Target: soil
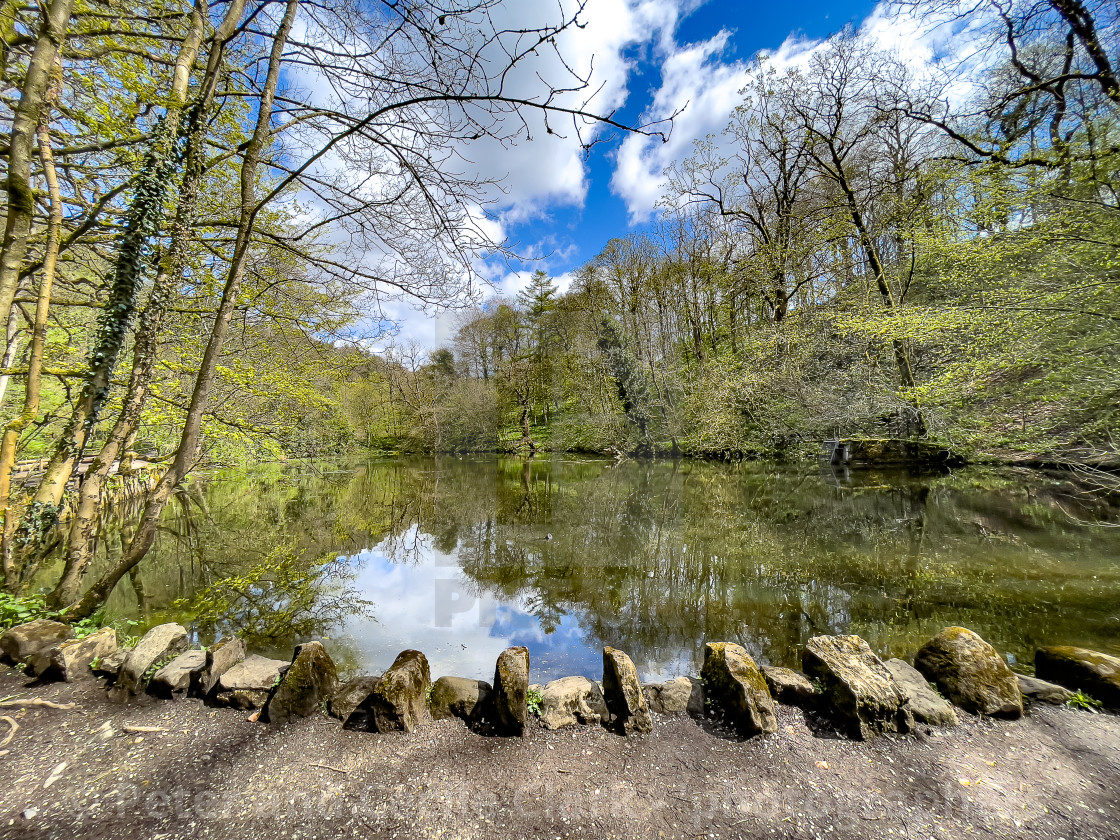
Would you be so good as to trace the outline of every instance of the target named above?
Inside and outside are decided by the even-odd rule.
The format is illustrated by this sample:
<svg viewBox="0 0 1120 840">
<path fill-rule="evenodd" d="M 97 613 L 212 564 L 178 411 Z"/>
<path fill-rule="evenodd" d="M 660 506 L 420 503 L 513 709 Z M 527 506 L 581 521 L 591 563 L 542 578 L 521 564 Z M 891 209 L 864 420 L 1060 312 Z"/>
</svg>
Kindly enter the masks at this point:
<svg viewBox="0 0 1120 840">
<path fill-rule="evenodd" d="M 742 741 L 708 722 L 681 717 L 656 717 L 653 735 L 625 738 L 588 725 L 547 732 L 533 722 L 522 739 L 481 738 L 453 719 L 425 726 L 413 735 L 380 735 L 346 731 L 323 715 L 276 727 L 248 721 L 248 713 L 211 709 L 192 699 L 124 706 L 110 704 L 98 682 L 31 686 L 20 672 L 0 667 L 0 695 L 76 703 L 75 709 L 2 708 L 20 726 L 0 760 L 0 838 L 152 838 L 472 838 L 893 838 L 1065 838 L 1069 840 L 1120 838 L 1120 717 L 1037 705 L 1022 721 L 999 721 L 965 716 L 956 728 L 855 744 L 812 726 L 798 709 L 780 707 L 778 734 Z"/>
</svg>

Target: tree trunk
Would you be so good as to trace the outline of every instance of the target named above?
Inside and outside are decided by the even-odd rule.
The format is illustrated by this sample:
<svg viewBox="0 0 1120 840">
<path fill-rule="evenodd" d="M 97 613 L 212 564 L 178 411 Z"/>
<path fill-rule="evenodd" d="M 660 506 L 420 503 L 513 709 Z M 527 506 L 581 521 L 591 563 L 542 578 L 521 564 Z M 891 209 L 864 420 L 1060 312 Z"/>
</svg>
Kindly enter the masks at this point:
<svg viewBox="0 0 1120 840">
<path fill-rule="evenodd" d="M 195 383 L 180 440 L 172 464 L 146 498 L 144 510 L 135 534 L 121 560 L 89 587 L 83 596 L 66 610 L 68 617 L 79 619 L 89 616 L 101 606 L 123 576 L 131 571 L 144 557 L 153 543 L 164 506 L 196 461 L 200 452 L 202 420 L 208 406 L 208 398 L 245 272 L 256 216 L 260 209 L 256 197 L 256 181 L 263 151 L 268 140 L 275 96 L 285 45 L 295 17 L 299 0 L 287 0 L 284 18 L 273 40 L 267 74 L 259 105 L 255 130 L 246 147 L 241 173 L 241 205 L 236 241 L 221 300 Z"/>
<path fill-rule="evenodd" d="M 144 248 L 149 239 L 158 234 L 167 186 L 174 167 L 175 145 L 188 90 L 189 79 L 202 41 L 204 21 L 204 4 L 198 0 L 193 9 L 189 28 L 178 54 L 166 113 L 157 127 L 137 185 L 110 282 L 110 292 L 90 356 L 90 365 L 85 384 L 20 528 L 17 540 L 21 546 L 21 557 L 16 564 L 22 566 L 37 552 L 44 533 L 55 526 L 62 497 L 110 391 L 112 374 L 136 309 L 136 300 L 142 284 Z"/>
<path fill-rule="evenodd" d="M 41 377 L 50 303 L 61 237 L 62 205 L 59 185 L 53 157 L 49 127 L 51 112 L 61 89 L 61 64 L 56 59 L 54 80 L 44 95 L 45 107 L 41 109 L 37 133 L 39 153 L 48 188 L 49 214 L 43 266 L 39 283 L 22 412 L 5 426 L 0 447 L 0 508 L 5 514 L 0 544 L 0 552 L 3 558 L 4 586 L 12 593 L 19 588 L 19 569 L 13 566 L 9 543 L 16 521 L 10 501 L 11 481 L 20 434 L 38 417 L 41 393 Z"/>
<path fill-rule="evenodd" d="M 70 528 L 66 561 L 62 575 L 46 601 L 54 608 L 73 603 L 79 595 L 81 583 L 93 558 L 94 538 L 102 504 L 105 485 L 117 460 L 136 431 L 149 390 L 150 381 L 158 355 L 159 338 L 167 310 L 186 265 L 197 217 L 198 198 L 204 167 L 206 126 L 221 68 L 225 44 L 235 31 L 244 7 L 244 0 L 234 0 L 211 40 L 206 71 L 198 101 L 192 109 L 188 125 L 183 171 L 170 248 L 159 269 L 134 342 L 132 371 L 125 399 L 113 429 L 83 479 L 75 512 Z"/>
<path fill-rule="evenodd" d="M 64 41 L 75 0 L 53 0 L 42 8 L 38 38 L 24 79 L 19 102 L 12 117 L 7 156 L 8 171 L 6 221 L 0 256 L 0 320 L 8 324 L 18 287 L 20 274 L 27 251 L 31 226 L 35 211 L 35 202 L 31 182 L 31 163 L 35 136 L 50 85 L 50 79 Z M 7 334 L 5 344 L 10 344 L 13 335 Z"/>
<path fill-rule="evenodd" d="M 838 183 L 845 196 L 850 217 L 857 232 L 861 247 L 874 278 L 884 306 L 888 311 L 896 312 L 898 308 L 881 259 L 872 237 L 866 226 L 855 195 L 845 175 L 842 164 L 834 152 L 833 157 L 836 169 Z M 916 384 L 906 342 L 901 339 L 892 339 L 891 343 L 902 387 L 913 390 Z M 925 437 L 928 432 L 923 414 L 915 399 L 911 397 L 909 401 L 915 413 L 916 436 Z"/>
</svg>

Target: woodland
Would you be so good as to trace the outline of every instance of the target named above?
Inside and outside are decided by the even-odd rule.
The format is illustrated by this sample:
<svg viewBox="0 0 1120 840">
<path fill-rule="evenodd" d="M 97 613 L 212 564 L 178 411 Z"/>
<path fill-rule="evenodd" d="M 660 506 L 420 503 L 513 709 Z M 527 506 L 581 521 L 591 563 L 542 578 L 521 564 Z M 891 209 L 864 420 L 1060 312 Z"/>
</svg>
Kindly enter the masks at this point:
<svg viewBox="0 0 1120 840">
<path fill-rule="evenodd" d="M 6 0 L 0 5 L 4 203 L 0 305 L 5 331 L 0 389 L 3 590 L 17 596 L 51 559 L 46 605 L 76 620 L 92 615 L 152 548 L 166 505 L 200 467 L 257 460 L 403 452 L 597 452 L 623 457 L 805 457 L 830 436 L 930 439 L 971 459 L 1066 467 L 1115 492 L 1120 448 L 1120 10 L 1109 0 L 914 0 L 898 6 L 933 27 L 965 22 L 976 47 L 967 59 L 915 68 L 854 30 L 841 31 L 812 51 L 803 67 L 779 68 L 762 55 L 723 136 L 695 138 L 690 156 L 667 171 L 656 221 L 604 245 L 564 289 L 542 270 L 516 298 L 494 295 L 480 275 L 479 258 L 516 260 L 516 247 L 495 239 L 487 222 L 497 184 L 461 166 L 460 148 L 526 142 L 541 131 L 571 135 L 588 147 L 632 131 L 664 138 L 673 120 L 624 122 L 597 110 L 587 69 L 565 61 L 562 37 L 590 11 L 565 3 L 514 29 L 500 22 L 501 0 L 221 0 L 212 4 L 174 0 Z M 401 298 L 455 313 L 454 338 L 435 350 L 395 341 L 381 304 Z M 111 564 L 93 567 L 100 514 L 129 476 L 143 476 L 140 511 Z M 520 67 L 551 55 L 555 75 L 520 84 Z"/>
</svg>

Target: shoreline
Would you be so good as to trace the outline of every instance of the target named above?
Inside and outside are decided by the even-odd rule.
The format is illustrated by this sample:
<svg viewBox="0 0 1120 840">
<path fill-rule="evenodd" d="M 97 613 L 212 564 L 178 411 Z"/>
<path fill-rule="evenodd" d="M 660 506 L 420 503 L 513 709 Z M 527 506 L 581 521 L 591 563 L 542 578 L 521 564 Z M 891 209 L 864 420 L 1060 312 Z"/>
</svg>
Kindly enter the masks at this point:
<svg viewBox="0 0 1120 840">
<path fill-rule="evenodd" d="M 210 708 L 192 699 L 112 705 L 98 681 L 28 685 L 25 675 L 3 665 L 0 669 L 0 693 L 77 704 L 71 710 L 31 707 L 12 712 L 20 727 L 0 761 L 0 836 L 13 838 L 198 837 L 296 838 L 377 837 L 502 838 L 556 837 L 881 838 L 1116 838 L 1120 833 L 1120 717 L 1039 705 L 1018 722 L 962 715 L 960 726 L 856 743 L 814 731 L 799 709 L 780 705 L 778 733 L 744 740 L 707 720 L 658 715 L 651 735 L 622 737 L 594 725 L 548 731 L 532 720 L 522 738 L 482 737 L 453 719 L 427 724 L 410 735 L 347 731 L 322 714 L 275 727 L 248 721 L 249 713 Z"/>
</svg>

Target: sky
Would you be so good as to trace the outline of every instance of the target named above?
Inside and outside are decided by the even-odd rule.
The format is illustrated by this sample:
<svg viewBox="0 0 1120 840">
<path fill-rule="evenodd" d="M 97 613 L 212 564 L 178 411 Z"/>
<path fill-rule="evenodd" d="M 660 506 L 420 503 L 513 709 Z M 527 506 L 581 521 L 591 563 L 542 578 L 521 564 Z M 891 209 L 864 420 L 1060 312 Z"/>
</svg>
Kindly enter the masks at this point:
<svg viewBox="0 0 1120 840">
<path fill-rule="evenodd" d="M 578 66 L 595 68 L 594 86 L 603 85 L 595 104 L 628 125 L 684 109 L 676 119 L 669 143 L 638 135 L 606 131 L 589 154 L 584 154 L 573 136 L 558 138 L 537 134 L 532 142 L 507 149 L 480 148 L 469 152 L 488 175 L 503 178 L 505 191 L 490 211 L 494 227 L 526 261 L 511 264 L 503 260 L 479 265 L 492 286 L 480 290 L 480 296 L 514 296 L 535 269 L 546 271 L 564 290 L 575 270 L 595 257 L 610 239 L 639 231 L 652 220 L 664 167 L 688 157 L 694 140 L 725 129 L 754 59 L 761 51 L 771 55 L 777 65 L 794 64 L 819 42 L 848 25 L 869 30 L 886 43 L 906 41 L 905 27 L 869 0 L 798 0 L 794 2 L 732 2 L 728 0 L 589 0 L 583 17 L 588 26 L 570 34 L 561 49 Z M 440 310 L 418 310 L 404 300 L 385 304 L 385 316 L 397 324 L 392 343 L 414 343 L 429 350 L 449 342 L 459 316 Z M 555 9 L 555 0 L 517 0 L 517 16 L 531 14 L 533 7 Z"/>
</svg>

